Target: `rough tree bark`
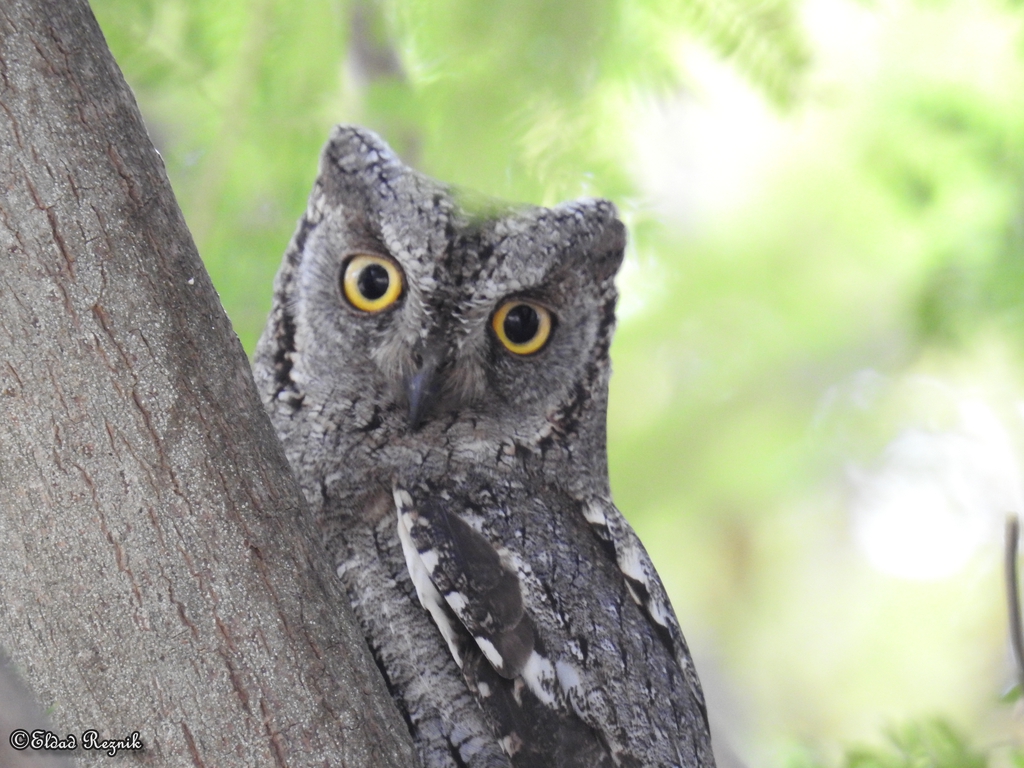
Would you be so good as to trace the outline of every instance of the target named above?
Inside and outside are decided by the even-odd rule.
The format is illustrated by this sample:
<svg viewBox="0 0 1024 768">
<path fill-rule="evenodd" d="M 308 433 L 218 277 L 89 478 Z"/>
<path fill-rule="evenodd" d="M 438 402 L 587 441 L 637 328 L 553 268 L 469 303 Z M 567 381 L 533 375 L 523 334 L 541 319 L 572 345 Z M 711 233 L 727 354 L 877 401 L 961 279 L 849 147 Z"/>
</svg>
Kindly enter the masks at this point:
<svg viewBox="0 0 1024 768">
<path fill-rule="evenodd" d="M 102 738 L 126 738 L 137 730 L 146 749 L 125 756 L 133 764 L 202 766 L 409 766 L 415 764 L 409 738 L 356 627 L 251 381 L 248 363 L 205 273 L 135 104 L 85 0 L 5 0 L 0 6 L 0 563 L 0 642 L 60 736 L 96 729 Z M 109 764 L 105 754 L 77 748 L 79 764 Z"/>
</svg>

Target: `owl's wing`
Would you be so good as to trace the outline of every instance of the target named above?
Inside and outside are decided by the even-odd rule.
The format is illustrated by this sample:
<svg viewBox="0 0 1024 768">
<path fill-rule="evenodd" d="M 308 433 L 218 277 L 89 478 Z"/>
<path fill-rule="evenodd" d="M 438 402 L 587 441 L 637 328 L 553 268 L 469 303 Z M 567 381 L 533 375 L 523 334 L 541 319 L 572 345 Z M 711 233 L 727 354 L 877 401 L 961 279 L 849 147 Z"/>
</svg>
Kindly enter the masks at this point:
<svg viewBox="0 0 1024 768">
<path fill-rule="evenodd" d="M 583 516 L 602 542 L 611 550 L 631 596 L 640 608 L 661 640 L 671 651 L 682 671 L 707 728 L 708 722 L 705 699 L 685 640 L 664 587 L 645 548 L 627 521 L 610 499 L 596 497 L 583 504 Z"/>
<path fill-rule="evenodd" d="M 608 750 L 611 746 L 594 727 L 565 707 L 559 693 L 555 667 L 545 656 L 524 603 L 521 576 L 508 553 L 496 548 L 457 513 L 447 511 L 447 501 L 424 495 L 415 501 L 405 489 L 395 488 L 394 495 L 398 516 L 398 531 L 406 562 L 420 601 L 437 624 L 474 695 L 495 720 L 497 742 L 517 765 L 554 766 L 561 768 L 611 768 L 615 765 L 634 766 L 633 762 L 616 762 Z M 532 699 L 520 690 L 525 686 L 533 695 Z"/>
<path fill-rule="evenodd" d="M 524 608 L 518 573 L 483 536 L 456 514 L 449 514 L 444 505 L 432 499 L 425 499 L 415 506 L 408 491 L 397 488 L 394 493 L 398 516 L 398 528 L 408 567 L 421 602 L 434 615 L 459 665 L 463 660 L 453 638 L 458 634 L 445 616 L 450 611 L 473 637 L 483 654 L 501 676 L 510 680 L 522 674 L 533 656 L 535 638 L 533 626 Z"/>
<path fill-rule="evenodd" d="M 488 706 L 497 706 L 493 683 L 483 679 L 477 658 L 508 682 L 504 710 L 497 714 L 507 737 L 541 741 L 546 727 L 552 738 L 587 746 L 595 757 L 576 762 L 564 757 L 556 765 L 689 766 L 713 764 L 706 741 L 707 719 L 703 697 L 681 632 L 664 589 L 647 554 L 626 521 L 608 499 L 559 508 L 525 491 L 508 494 L 505 507 L 494 509 L 483 525 L 490 538 L 478 531 L 455 510 L 479 508 L 479 503 L 426 489 L 413 489 L 416 496 L 399 486 L 394 493 L 403 552 L 419 598 L 440 629 L 472 688 L 476 679 Z M 514 543 L 526 525 L 537 548 L 516 553 L 491 544 L 491 540 Z M 516 692 L 523 684 L 534 696 L 533 704 Z M 595 535 L 588 543 L 584 535 L 588 525 Z M 555 754 L 547 748 L 536 750 L 539 756 Z"/>
</svg>

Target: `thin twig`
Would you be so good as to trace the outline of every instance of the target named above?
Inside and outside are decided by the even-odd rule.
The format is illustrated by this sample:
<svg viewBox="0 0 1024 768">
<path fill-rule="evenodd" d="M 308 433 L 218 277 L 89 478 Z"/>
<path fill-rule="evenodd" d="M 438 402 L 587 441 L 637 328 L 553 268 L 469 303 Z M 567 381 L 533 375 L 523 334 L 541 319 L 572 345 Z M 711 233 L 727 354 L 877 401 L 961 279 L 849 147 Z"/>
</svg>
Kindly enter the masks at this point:
<svg viewBox="0 0 1024 768">
<path fill-rule="evenodd" d="M 1005 561 L 1005 573 L 1010 625 L 1010 635 L 1016 664 L 1018 681 L 1024 689 L 1024 633 L 1019 596 L 1017 557 L 1020 528 L 1018 515 L 1012 514 L 1007 517 L 1006 526 Z"/>
</svg>

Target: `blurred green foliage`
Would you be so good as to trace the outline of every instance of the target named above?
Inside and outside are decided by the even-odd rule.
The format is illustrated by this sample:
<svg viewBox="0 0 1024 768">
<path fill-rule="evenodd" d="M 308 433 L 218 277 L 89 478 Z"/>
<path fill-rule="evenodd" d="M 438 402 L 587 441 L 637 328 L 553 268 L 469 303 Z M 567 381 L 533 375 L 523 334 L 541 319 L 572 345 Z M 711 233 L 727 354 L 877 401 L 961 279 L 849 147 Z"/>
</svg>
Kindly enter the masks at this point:
<svg viewBox="0 0 1024 768">
<path fill-rule="evenodd" d="M 907 723 L 899 728 L 888 729 L 886 744 L 877 747 L 859 746 L 847 750 L 840 764 L 844 768 L 985 768 L 990 764 L 985 754 L 972 746 L 969 741 L 946 721 L 938 719 Z M 802 757 L 797 757 L 788 764 L 787 768 L 822 768 L 822 763 Z M 1015 755 L 1012 761 L 1016 766 L 1021 758 Z"/>
<path fill-rule="evenodd" d="M 918 330 L 925 339 L 961 344 L 978 331 L 979 324 L 994 323 L 1020 338 L 1024 332 L 1024 113 L 1018 100 L 958 84 L 910 82 L 889 87 L 880 97 L 889 121 L 871 137 L 869 164 L 911 216 L 944 231 L 934 239 L 933 267 L 928 271 L 916 306 Z"/>
<path fill-rule="evenodd" d="M 411 164 L 440 179 L 503 198 L 544 204 L 583 194 L 611 197 L 631 226 L 609 415 L 610 460 L 615 498 L 640 532 L 669 589 L 705 682 L 712 713 L 748 761 L 779 764 L 793 740 L 816 749 L 871 739 L 880 725 L 941 711 L 989 744 L 1014 732 L 1006 708 L 994 703 L 1006 677 L 999 567 L 979 554 L 954 578 L 933 582 L 899 580 L 868 564 L 852 530 L 850 467 L 868 473 L 902 429 L 941 434 L 956 429 L 964 395 L 985 401 L 1019 449 L 1023 444 L 1021 351 L 1024 347 L 1024 40 L 1020 7 L 1002 0 L 465 0 L 221 0 L 91 0 L 103 30 L 143 110 L 201 254 L 246 350 L 252 351 L 269 307 L 272 278 L 314 179 L 318 152 L 332 123 L 351 122 L 374 128 Z M 848 753 L 843 766 L 975 766 L 984 761 L 944 724 L 931 722 L 893 732 L 888 747 Z"/>
</svg>

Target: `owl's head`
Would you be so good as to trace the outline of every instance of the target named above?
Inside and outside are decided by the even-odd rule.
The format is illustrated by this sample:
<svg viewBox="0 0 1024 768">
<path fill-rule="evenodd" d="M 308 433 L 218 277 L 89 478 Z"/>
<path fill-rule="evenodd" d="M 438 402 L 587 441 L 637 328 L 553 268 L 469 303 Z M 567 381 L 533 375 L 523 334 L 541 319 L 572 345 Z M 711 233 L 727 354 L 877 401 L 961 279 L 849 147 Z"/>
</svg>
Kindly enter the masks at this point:
<svg viewBox="0 0 1024 768">
<path fill-rule="evenodd" d="M 603 429 L 608 370 L 608 352 L 614 321 L 614 276 L 622 260 L 626 234 L 611 202 L 586 199 L 549 208 L 499 205 L 473 200 L 406 167 L 380 138 L 365 129 L 337 127 L 324 150 L 316 186 L 278 278 L 274 312 L 261 347 L 274 337 L 274 397 L 359 429 L 409 435 L 452 428 L 455 423 L 471 423 L 474 430 L 518 435 L 552 426 L 557 432 L 576 431 L 592 411 Z"/>
</svg>

